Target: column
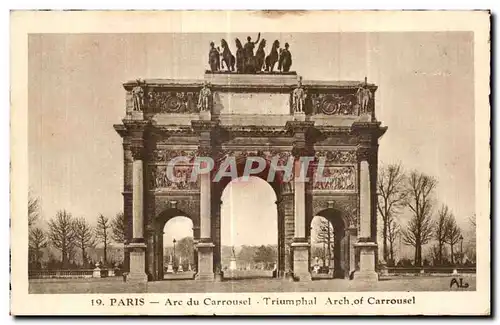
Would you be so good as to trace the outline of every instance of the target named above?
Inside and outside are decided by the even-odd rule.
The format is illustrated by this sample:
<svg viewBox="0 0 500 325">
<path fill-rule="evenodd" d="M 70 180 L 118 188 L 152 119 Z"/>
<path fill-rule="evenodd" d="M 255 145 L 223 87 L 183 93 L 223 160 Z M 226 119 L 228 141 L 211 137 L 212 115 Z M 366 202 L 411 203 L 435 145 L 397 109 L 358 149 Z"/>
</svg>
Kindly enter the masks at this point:
<svg viewBox="0 0 500 325">
<path fill-rule="evenodd" d="M 212 227 L 211 222 L 211 195 L 212 197 L 211 188 L 211 176 L 210 172 L 205 172 L 199 175 L 200 179 L 200 236 L 198 244 L 196 245 L 198 258 L 197 271 L 195 279 L 201 281 L 214 281 L 214 258 L 213 251 L 215 246 L 213 242 L 211 230 Z M 202 118 L 200 113 L 200 120 L 191 120 L 191 125 L 193 129 L 197 134 L 199 138 L 198 154 L 202 157 L 212 157 L 212 130 L 217 127 L 218 122 Z"/>
<path fill-rule="evenodd" d="M 371 235 L 371 221 L 372 217 L 371 210 L 371 191 L 370 170 L 369 159 L 370 161 L 371 152 L 370 148 L 362 148 L 362 150 L 358 151 L 359 163 L 359 188 L 360 210 L 360 230 L 358 242 L 355 246 L 359 251 L 360 258 L 359 263 L 359 271 L 356 271 L 354 275 L 354 279 L 364 281 L 373 282 L 378 280 L 378 275 L 375 270 L 376 261 L 375 260 L 375 253 L 377 249 L 377 245 L 374 241 Z"/>
<path fill-rule="evenodd" d="M 306 238 L 306 213 L 305 190 L 305 182 L 306 172 L 303 162 L 297 157 L 294 163 L 295 164 L 294 173 L 294 242 L 292 243 L 293 253 L 293 274 L 300 281 L 304 281 L 311 280 L 311 274 L 309 268 L 309 252 L 310 246 Z"/>
<path fill-rule="evenodd" d="M 132 196 L 132 240 L 128 247 L 130 254 L 130 272 L 127 278 L 127 281 L 134 282 L 147 282 L 147 275 L 145 271 L 146 257 L 146 246 L 144 242 L 144 209 L 143 198 L 144 200 L 143 183 L 143 172 L 142 147 L 135 147 L 132 148 L 134 159 L 133 163 L 132 180 L 133 191 Z"/>
<path fill-rule="evenodd" d="M 198 266 L 196 279 L 204 281 L 213 281 L 214 279 L 213 251 L 214 245 L 211 236 L 211 199 L 211 184 L 210 173 L 200 174 L 200 240 L 197 245 L 198 255 Z"/>
</svg>

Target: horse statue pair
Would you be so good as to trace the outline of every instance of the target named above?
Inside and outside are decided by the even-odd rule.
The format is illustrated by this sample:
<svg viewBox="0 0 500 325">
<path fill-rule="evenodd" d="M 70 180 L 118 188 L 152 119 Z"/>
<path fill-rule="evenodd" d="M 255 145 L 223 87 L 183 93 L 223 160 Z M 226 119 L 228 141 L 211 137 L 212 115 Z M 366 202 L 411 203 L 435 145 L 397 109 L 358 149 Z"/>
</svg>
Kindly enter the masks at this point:
<svg viewBox="0 0 500 325">
<path fill-rule="evenodd" d="M 292 63 L 291 59 L 291 55 L 288 49 L 288 43 L 285 44 L 285 49 L 280 49 L 280 44 L 278 40 L 274 40 L 270 53 L 266 56 L 264 51 L 266 44 L 266 40 L 262 39 L 259 44 L 260 32 L 256 42 L 252 42 L 250 37 L 247 38 L 247 42 L 244 47 L 237 37 L 235 41 L 237 49 L 236 54 L 236 58 L 232 53 L 225 39 L 221 40 L 222 53 L 218 47 L 216 50 L 212 41 L 209 56 L 209 62 L 212 72 L 218 71 L 226 68 L 228 72 L 234 72 L 236 67 L 236 71 L 240 73 L 254 73 L 262 71 L 273 72 L 275 66 L 278 61 L 278 69 L 284 72 L 288 72 Z M 258 43 L 258 48 L 254 57 L 253 50 L 256 43 Z"/>
</svg>

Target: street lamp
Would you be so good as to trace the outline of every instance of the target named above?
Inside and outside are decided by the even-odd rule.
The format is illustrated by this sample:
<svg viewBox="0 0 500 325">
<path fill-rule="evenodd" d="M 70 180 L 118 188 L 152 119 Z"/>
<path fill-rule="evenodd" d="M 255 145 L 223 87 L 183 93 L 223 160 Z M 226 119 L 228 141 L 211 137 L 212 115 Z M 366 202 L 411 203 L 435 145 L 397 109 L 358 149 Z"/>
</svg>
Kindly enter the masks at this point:
<svg viewBox="0 0 500 325">
<path fill-rule="evenodd" d="M 464 239 L 462 235 L 461 234 L 459 238 L 460 242 L 460 258 L 461 256 L 460 264 L 462 264 L 463 260 L 463 239 Z"/>
<path fill-rule="evenodd" d="M 175 270 L 175 260 L 176 262 L 175 249 L 176 240 L 174 237 L 173 242 L 173 264 Z"/>
</svg>

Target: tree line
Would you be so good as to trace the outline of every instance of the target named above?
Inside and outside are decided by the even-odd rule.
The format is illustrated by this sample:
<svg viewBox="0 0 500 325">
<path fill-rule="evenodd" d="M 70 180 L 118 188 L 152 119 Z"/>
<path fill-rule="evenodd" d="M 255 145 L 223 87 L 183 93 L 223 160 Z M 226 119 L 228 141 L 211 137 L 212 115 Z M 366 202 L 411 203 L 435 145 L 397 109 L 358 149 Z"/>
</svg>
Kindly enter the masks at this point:
<svg viewBox="0 0 500 325">
<path fill-rule="evenodd" d="M 123 244 L 125 239 L 125 222 L 123 213 L 117 213 L 115 217 L 111 219 L 101 214 L 98 216 L 96 225 L 92 225 L 83 217 L 73 217 L 72 214 L 65 210 L 60 210 L 45 224 L 40 220 L 39 205 L 39 199 L 30 195 L 28 202 L 29 251 L 29 263 L 30 269 L 37 269 L 41 268 L 41 261 L 43 257 L 43 251 L 47 248 L 53 248 L 59 251 L 61 257 L 59 263 L 54 263 L 57 267 L 66 268 L 76 265 L 76 253 L 79 252 L 81 257 L 81 262 L 80 266 L 87 267 L 95 267 L 88 254 L 89 250 L 94 248 L 98 245 L 102 245 L 103 249 L 103 258 L 101 262 L 105 267 L 109 263 L 108 255 L 109 247 L 112 242 Z"/>
<path fill-rule="evenodd" d="M 403 166 L 399 163 L 381 166 L 378 174 L 377 191 L 378 198 L 377 205 L 378 214 L 381 221 L 381 230 L 383 259 L 390 265 L 394 265 L 396 258 L 396 242 L 399 238 L 405 245 L 413 247 L 414 255 L 412 265 L 419 266 L 430 263 L 429 259 L 423 258 L 423 245 L 432 244 L 428 257 L 434 265 L 452 265 L 462 263 L 462 251 L 457 249 L 457 245 L 463 243 L 464 231 L 458 226 L 455 215 L 446 204 L 441 203 L 439 209 L 436 209 L 438 205 L 435 196 L 435 191 L 438 183 L 435 178 L 415 170 L 408 173 L 404 171 Z M 410 218 L 406 224 L 402 224 L 401 217 L 405 212 L 410 214 Z M 475 245 L 472 245 L 469 257 L 475 260 Z M 474 232 L 475 230 L 475 215 L 469 219 Z M 448 259 L 447 249 L 450 250 Z"/>
</svg>

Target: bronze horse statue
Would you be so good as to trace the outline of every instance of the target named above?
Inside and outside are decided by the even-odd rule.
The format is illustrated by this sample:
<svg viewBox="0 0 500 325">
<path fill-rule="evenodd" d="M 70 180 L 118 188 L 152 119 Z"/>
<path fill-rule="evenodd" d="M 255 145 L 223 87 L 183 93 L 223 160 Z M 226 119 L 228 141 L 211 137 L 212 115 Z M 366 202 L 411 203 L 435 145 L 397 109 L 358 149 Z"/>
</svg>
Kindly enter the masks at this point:
<svg viewBox="0 0 500 325">
<path fill-rule="evenodd" d="M 265 59 L 265 70 L 268 71 L 273 72 L 274 66 L 278 61 L 279 56 L 278 51 L 280 44 L 278 40 L 275 40 L 273 43 L 272 48 L 269 54 Z"/>
<path fill-rule="evenodd" d="M 243 46 L 239 39 L 237 38 L 236 37 L 235 41 L 237 49 L 236 54 L 236 66 L 237 72 L 242 73 L 244 72 L 245 57 L 244 52 Z"/>
<path fill-rule="evenodd" d="M 228 71 L 234 71 L 235 65 L 235 58 L 233 54 L 231 52 L 227 43 L 224 39 L 221 39 L 221 45 L 222 49 L 223 49 L 221 54 L 222 58 L 221 63 L 221 69 L 223 69 L 225 63 L 226 66 Z"/>
<path fill-rule="evenodd" d="M 260 71 L 264 68 L 265 58 L 265 53 L 264 49 L 266 45 L 266 40 L 264 39 L 263 38 L 259 44 L 259 45 L 255 55 L 255 69 L 256 71 Z"/>
</svg>

